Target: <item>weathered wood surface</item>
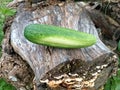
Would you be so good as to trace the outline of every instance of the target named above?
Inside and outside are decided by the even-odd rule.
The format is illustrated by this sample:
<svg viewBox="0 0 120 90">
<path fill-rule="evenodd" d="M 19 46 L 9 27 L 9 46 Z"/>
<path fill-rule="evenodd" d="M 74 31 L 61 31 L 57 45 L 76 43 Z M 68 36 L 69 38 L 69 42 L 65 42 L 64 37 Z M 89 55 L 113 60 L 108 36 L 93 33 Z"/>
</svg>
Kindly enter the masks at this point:
<svg viewBox="0 0 120 90">
<path fill-rule="evenodd" d="M 102 42 L 99 37 L 96 29 L 93 22 L 92 21 L 87 13 L 83 7 L 82 3 L 78 2 L 76 3 L 68 3 L 61 6 L 55 5 L 57 6 L 49 6 L 42 9 L 37 9 L 33 11 L 28 11 L 23 9 L 22 4 L 19 8 L 17 14 L 11 27 L 11 33 L 10 38 L 11 44 L 15 52 L 21 56 L 23 60 L 24 60 L 29 64 L 33 71 L 35 76 L 35 83 L 38 87 L 41 83 L 45 83 L 50 87 L 57 87 L 58 89 L 58 85 L 59 85 L 66 88 L 78 88 L 79 90 L 82 88 L 89 87 L 93 87 L 97 90 L 100 86 L 104 84 L 107 79 L 115 72 L 117 65 L 117 56 L 108 48 Z M 50 47 L 39 45 L 34 44 L 25 39 L 24 34 L 24 27 L 32 23 L 49 24 L 64 27 L 82 31 L 85 32 L 95 35 L 97 39 L 97 43 L 94 45 L 90 47 L 78 49 L 63 49 Z"/>
<path fill-rule="evenodd" d="M 120 27 L 119 23 L 118 23 L 110 17 L 106 15 L 105 15 L 102 13 L 96 10 L 88 10 L 88 12 L 92 20 L 97 26 L 98 27 L 101 29 L 102 35 L 108 39 L 115 40 L 119 40 L 120 36 Z"/>
<path fill-rule="evenodd" d="M 3 53 L 1 58 L 0 61 L 0 78 L 2 78 L 7 79 L 5 80 L 12 84 L 19 90 L 23 90 L 25 89 L 21 89 L 26 87 L 29 88 L 28 90 L 32 90 L 30 88 L 32 87 L 30 85 L 33 81 L 34 75 L 32 70 L 28 64 L 16 53 L 14 52 L 13 48 L 10 43 L 10 27 L 12 23 L 13 19 L 14 18 L 10 18 L 6 21 L 4 29 L 4 33 L 5 33 L 2 45 L 2 53 Z"/>
<path fill-rule="evenodd" d="M 120 38 L 120 24 L 110 17 L 102 13 L 98 10 L 93 9 L 91 10 L 87 10 L 92 20 L 98 29 L 99 28 L 100 28 L 99 33 L 99 37 L 101 38 L 102 42 L 104 42 L 105 45 L 111 49 L 111 50 L 116 51 L 117 47 L 117 44 Z"/>
</svg>

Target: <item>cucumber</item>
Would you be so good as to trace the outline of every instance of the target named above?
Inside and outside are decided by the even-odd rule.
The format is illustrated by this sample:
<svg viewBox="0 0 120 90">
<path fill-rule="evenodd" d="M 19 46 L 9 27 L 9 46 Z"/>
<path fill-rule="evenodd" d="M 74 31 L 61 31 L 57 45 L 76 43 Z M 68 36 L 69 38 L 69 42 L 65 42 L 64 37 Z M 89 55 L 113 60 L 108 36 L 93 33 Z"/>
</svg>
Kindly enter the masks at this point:
<svg viewBox="0 0 120 90">
<path fill-rule="evenodd" d="M 74 30 L 61 27 L 49 25 L 39 24 L 31 24 L 27 26 L 26 26 L 24 30 L 24 35 L 26 38 L 27 39 L 32 42 L 37 44 L 49 46 L 61 48 L 81 48 L 90 46 L 96 43 L 96 37 L 90 34 L 89 34 L 82 32 Z"/>
</svg>

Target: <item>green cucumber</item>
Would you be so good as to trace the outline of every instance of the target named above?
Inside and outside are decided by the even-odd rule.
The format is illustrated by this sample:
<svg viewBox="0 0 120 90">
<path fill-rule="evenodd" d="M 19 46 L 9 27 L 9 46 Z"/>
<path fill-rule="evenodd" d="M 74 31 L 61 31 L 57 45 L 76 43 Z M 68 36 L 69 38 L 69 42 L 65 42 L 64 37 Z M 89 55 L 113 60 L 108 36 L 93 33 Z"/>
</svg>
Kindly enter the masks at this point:
<svg viewBox="0 0 120 90">
<path fill-rule="evenodd" d="M 61 48 L 81 48 L 90 46 L 96 43 L 96 37 L 90 34 L 89 34 L 82 32 L 74 30 L 61 27 L 49 25 L 37 24 L 31 24 L 27 26 L 26 26 L 24 31 L 24 35 L 26 38 L 27 39 L 32 42 L 38 44 L 43 45 L 56 47 Z"/>
</svg>

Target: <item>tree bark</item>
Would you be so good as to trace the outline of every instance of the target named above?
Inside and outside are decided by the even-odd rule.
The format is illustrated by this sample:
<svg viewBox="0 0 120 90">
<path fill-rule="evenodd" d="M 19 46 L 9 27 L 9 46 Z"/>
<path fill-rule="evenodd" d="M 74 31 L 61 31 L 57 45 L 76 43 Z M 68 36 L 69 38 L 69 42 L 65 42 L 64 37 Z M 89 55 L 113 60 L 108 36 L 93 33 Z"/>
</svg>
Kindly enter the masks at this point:
<svg viewBox="0 0 120 90">
<path fill-rule="evenodd" d="M 18 10 L 11 27 L 8 33 L 6 32 L 7 37 L 5 37 L 3 45 L 3 52 L 1 64 L 1 72 L 4 78 L 5 76 L 5 72 L 3 68 L 4 67 L 3 63 L 6 63 L 6 60 L 9 61 L 12 59 L 5 59 L 6 55 L 12 58 L 14 64 L 18 59 L 19 63 L 18 66 L 22 65 L 19 69 L 14 69 L 15 68 L 13 67 L 17 65 L 12 65 L 13 68 L 7 72 L 6 78 L 10 79 L 15 86 L 15 82 L 16 83 L 16 87 L 20 87 L 25 85 L 29 80 L 23 85 L 19 85 L 20 81 L 25 79 L 28 74 L 28 79 L 29 79 L 35 75 L 34 82 L 34 83 L 36 87 L 33 89 L 41 90 L 47 88 L 47 90 L 52 89 L 60 90 L 73 89 L 77 89 L 81 90 L 87 88 L 89 88 L 85 90 L 90 90 L 90 88 L 94 88 L 96 90 L 102 86 L 111 75 L 115 74 L 115 73 L 117 69 L 117 55 L 106 46 L 104 44 L 100 39 L 98 35 L 97 29 L 95 28 L 94 24 L 85 9 L 83 4 L 79 2 L 75 3 L 66 3 L 61 6 L 61 5 L 48 6 L 41 9 L 37 9 L 33 11 L 25 10 L 24 9 L 24 5 L 21 4 L 18 8 Z M 31 23 L 48 24 L 63 27 L 69 28 L 77 30 L 95 35 L 97 39 L 97 43 L 94 45 L 86 48 L 74 49 L 63 49 L 50 47 L 34 44 L 28 41 L 24 36 L 24 28 Z M 22 78 L 21 80 L 18 80 L 16 73 L 20 68 L 23 69 L 22 73 L 26 73 Z M 6 48 L 8 51 L 9 46 L 11 51 L 12 49 L 14 53 L 7 53 Z M 9 75 L 8 73 L 9 72 L 13 73 L 13 69 L 15 73 Z M 13 58 L 16 57 L 18 58 Z"/>
</svg>

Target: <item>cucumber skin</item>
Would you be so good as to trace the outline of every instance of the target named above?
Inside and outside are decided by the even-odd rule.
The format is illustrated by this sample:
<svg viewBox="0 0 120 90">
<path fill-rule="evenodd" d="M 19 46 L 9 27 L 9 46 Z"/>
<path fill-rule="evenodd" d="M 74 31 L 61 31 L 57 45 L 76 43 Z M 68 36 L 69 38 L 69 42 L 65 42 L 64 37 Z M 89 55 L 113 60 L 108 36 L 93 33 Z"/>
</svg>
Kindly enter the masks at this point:
<svg viewBox="0 0 120 90">
<path fill-rule="evenodd" d="M 49 25 L 39 24 L 31 24 L 27 26 L 26 26 L 24 31 L 24 35 L 26 38 L 27 39 L 32 42 L 37 44 L 49 46 L 61 48 L 82 48 L 90 46 L 96 43 L 96 37 L 90 34 L 84 33 L 85 32 L 76 31 L 74 30 L 61 27 Z"/>
</svg>

